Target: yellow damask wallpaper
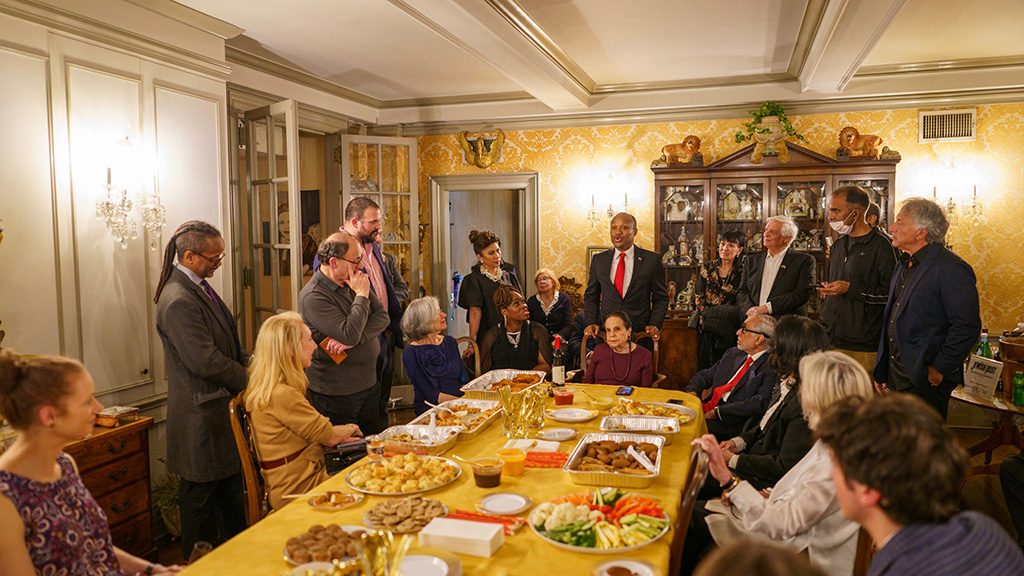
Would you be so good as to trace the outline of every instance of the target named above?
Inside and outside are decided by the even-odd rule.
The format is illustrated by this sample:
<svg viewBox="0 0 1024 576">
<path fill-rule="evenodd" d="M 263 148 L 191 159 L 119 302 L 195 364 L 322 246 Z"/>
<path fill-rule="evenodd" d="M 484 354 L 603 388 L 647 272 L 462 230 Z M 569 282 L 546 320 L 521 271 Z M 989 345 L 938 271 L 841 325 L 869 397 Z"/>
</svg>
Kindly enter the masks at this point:
<svg viewBox="0 0 1024 576">
<path fill-rule="evenodd" d="M 607 224 L 593 225 L 586 219 L 594 193 L 596 207 L 605 210 L 610 202 L 620 208 L 627 193 L 629 209 L 639 220 L 638 244 L 649 249 L 654 245 L 655 214 L 651 163 L 665 144 L 679 142 L 691 133 L 701 138 L 705 163 L 711 163 L 743 147 L 731 138 L 743 119 L 615 126 L 507 131 L 502 160 L 485 171 L 463 163 L 457 134 L 418 137 L 421 220 L 429 220 L 429 177 L 435 175 L 536 172 L 540 175 L 541 209 L 541 264 L 583 282 L 586 276 L 585 252 L 588 245 L 609 245 Z M 971 199 L 974 185 L 984 211 L 976 226 L 956 222 L 949 233 L 954 250 L 973 266 L 978 277 L 983 324 L 995 335 L 1024 321 L 1024 148 L 1021 144 L 1021 131 L 1024 126 L 1024 104 L 984 105 L 978 108 L 978 136 L 976 141 L 935 144 L 918 144 L 918 110 L 905 110 L 790 116 L 795 126 L 809 141 L 804 146 L 834 158 L 839 130 L 848 125 L 883 138 L 884 144 L 903 154 L 897 170 L 896 201 L 912 196 L 931 196 L 934 186 L 941 201 L 951 196 L 958 204 Z M 424 285 L 430 291 L 430 254 L 429 237 L 421 243 L 421 266 Z"/>
</svg>

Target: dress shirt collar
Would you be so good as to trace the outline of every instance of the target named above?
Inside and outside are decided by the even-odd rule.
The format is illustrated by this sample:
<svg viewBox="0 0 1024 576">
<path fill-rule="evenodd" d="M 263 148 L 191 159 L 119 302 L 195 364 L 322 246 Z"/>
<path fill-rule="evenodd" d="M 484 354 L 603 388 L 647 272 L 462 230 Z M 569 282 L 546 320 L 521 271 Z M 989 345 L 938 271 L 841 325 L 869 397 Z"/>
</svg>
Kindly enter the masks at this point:
<svg viewBox="0 0 1024 576">
<path fill-rule="evenodd" d="M 198 276 L 195 272 L 183 265 L 179 262 L 175 261 L 174 266 L 183 272 L 184 272 L 193 283 L 201 286 L 203 279 Z"/>
<path fill-rule="evenodd" d="M 766 349 L 752 355 L 748 354 L 748 357 L 752 358 L 752 362 L 755 362 L 768 351 Z"/>
<path fill-rule="evenodd" d="M 771 251 L 766 251 L 766 259 L 769 259 L 773 261 L 781 261 L 789 250 L 789 248 L 787 247 L 774 256 L 769 252 Z"/>
<path fill-rule="evenodd" d="M 620 251 L 617 249 L 615 249 L 614 260 L 613 265 L 617 264 L 620 254 L 626 254 L 626 260 L 632 260 L 634 256 L 635 250 L 635 244 L 625 251 Z"/>
<path fill-rule="evenodd" d="M 912 268 L 918 265 L 929 252 L 934 244 L 928 243 L 913 254 L 901 251 L 899 260 L 902 265 L 907 268 Z"/>
</svg>

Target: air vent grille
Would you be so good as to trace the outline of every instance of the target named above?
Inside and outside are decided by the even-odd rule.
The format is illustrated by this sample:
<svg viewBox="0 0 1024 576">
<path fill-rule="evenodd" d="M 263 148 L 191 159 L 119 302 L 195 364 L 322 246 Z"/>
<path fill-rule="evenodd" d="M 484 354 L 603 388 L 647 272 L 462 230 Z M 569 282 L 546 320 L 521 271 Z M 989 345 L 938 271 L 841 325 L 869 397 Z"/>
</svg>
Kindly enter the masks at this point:
<svg viewBox="0 0 1024 576">
<path fill-rule="evenodd" d="M 919 112 L 919 143 L 925 143 L 964 141 L 974 141 L 976 137 L 976 128 L 977 108 Z"/>
</svg>

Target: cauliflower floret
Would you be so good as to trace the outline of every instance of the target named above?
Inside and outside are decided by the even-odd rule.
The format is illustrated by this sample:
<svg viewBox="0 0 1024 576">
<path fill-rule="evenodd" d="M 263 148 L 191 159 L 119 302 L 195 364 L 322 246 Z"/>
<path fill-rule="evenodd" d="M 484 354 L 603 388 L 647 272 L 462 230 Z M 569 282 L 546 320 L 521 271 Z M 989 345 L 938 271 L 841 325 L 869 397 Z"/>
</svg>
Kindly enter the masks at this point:
<svg viewBox="0 0 1024 576">
<path fill-rule="evenodd" d="M 544 523 L 545 529 L 549 531 L 562 526 L 581 520 L 587 519 L 590 510 L 588 506 L 584 505 L 576 505 L 567 502 L 556 505 L 554 509 Z"/>
<path fill-rule="evenodd" d="M 542 525 L 547 519 L 555 508 L 555 504 L 548 502 L 544 502 L 536 507 L 531 513 L 529 519 L 531 525 L 536 526 Z"/>
<path fill-rule="evenodd" d="M 599 510 L 591 510 L 588 515 L 588 519 L 597 521 L 599 522 L 605 520 L 605 514 Z"/>
</svg>

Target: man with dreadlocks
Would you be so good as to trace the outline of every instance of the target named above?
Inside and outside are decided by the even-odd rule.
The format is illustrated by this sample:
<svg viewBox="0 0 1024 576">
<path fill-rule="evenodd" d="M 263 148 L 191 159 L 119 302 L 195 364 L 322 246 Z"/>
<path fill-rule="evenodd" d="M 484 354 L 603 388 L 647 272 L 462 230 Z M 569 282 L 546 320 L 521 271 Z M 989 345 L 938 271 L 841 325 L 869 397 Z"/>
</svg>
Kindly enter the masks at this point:
<svg viewBox="0 0 1024 576">
<path fill-rule="evenodd" d="M 207 281 L 220 266 L 225 255 L 225 241 L 215 227 L 203 221 L 189 221 L 179 227 L 169 241 L 165 250 L 161 275 L 154 300 L 157 304 L 157 329 L 162 341 L 166 357 L 168 388 L 167 434 L 167 469 L 181 477 L 179 493 L 183 554 L 189 554 L 197 540 L 218 545 L 246 528 L 240 462 L 231 431 L 228 406 L 230 399 L 246 387 L 249 354 L 241 348 L 234 319 L 227 307 Z"/>
</svg>

